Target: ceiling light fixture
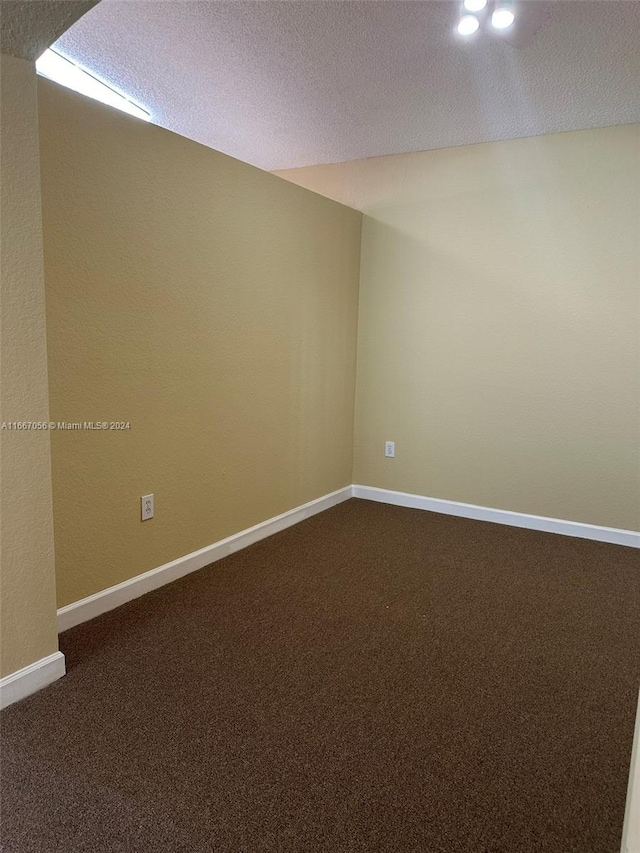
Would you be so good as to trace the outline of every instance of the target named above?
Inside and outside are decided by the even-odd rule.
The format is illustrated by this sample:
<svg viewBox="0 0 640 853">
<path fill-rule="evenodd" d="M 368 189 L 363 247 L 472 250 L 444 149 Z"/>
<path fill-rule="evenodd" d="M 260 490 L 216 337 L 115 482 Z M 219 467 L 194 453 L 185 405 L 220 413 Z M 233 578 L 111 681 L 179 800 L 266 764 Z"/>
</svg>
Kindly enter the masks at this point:
<svg viewBox="0 0 640 853">
<path fill-rule="evenodd" d="M 457 30 L 460 35 L 467 36 L 473 34 L 478 30 L 479 26 L 478 18 L 473 15 L 465 15 L 460 20 L 457 26 Z"/>
<path fill-rule="evenodd" d="M 36 61 L 36 69 L 38 74 L 88 97 L 99 101 L 145 121 L 150 121 L 151 117 L 148 112 L 134 103 L 69 60 L 51 49 L 47 49 Z"/>
<path fill-rule="evenodd" d="M 469 12 L 479 12 L 483 10 L 487 5 L 488 0 L 464 0 L 463 5 L 465 10 Z"/>
<path fill-rule="evenodd" d="M 511 8 L 506 5 L 499 5 L 494 11 L 491 18 L 491 23 L 494 28 L 499 29 L 505 29 L 511 26 L 514 22 L 515 16 Z"/>
</svg>

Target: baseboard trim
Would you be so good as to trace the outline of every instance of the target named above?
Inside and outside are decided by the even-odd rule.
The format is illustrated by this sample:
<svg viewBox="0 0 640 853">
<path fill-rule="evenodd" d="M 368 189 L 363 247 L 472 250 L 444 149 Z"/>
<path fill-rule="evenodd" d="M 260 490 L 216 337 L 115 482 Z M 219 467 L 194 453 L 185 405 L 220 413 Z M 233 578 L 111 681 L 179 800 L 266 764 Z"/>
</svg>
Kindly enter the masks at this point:
<svg viewBox="0 0 640 853">
<path fill-rule="evenodd" d="M 444 514 L 564 535 L 631 547 L 640 548 L 640 532 L 599 526 L 583 523 L 539 516 L 428 497 L 380 488 L 361 485 L 353 485 L 353 497 Z"/>
<path fill-rule="evenodd" d="M 640 693 L 639 695 L 630 765 L 628 790 L 622 839 L 621 853 L 640 853 Z"/>
<path fill-rule="evenodd" d="M 104 590 L 63 607 L 57 611 L 58 629 L 60 633 L 118 607 L 123 604 L 206 566 L 261 540 L 283 530 L 348 499 L 352 496 L 352 487 L 349 485 L 237 533 L 224 539 Z"/>
<path fill-rule="evenodd" d="M 352 497 L 445 514 L 638 548 L 640 548 L 640 532 L 612 528 L 491 508 L 362 485 L 347 486 L 260 523 L 252 527 L 83 599 L 58 609 L 58 629 L 60 633 L 186 575 L 342 502 Z"/>
<path fill-rule="evenodd" d="M 65 656 L 58 651 L 0 679 L 0 708 L 4 708 L 40 690 L 65 675 Z"/>
</svg>

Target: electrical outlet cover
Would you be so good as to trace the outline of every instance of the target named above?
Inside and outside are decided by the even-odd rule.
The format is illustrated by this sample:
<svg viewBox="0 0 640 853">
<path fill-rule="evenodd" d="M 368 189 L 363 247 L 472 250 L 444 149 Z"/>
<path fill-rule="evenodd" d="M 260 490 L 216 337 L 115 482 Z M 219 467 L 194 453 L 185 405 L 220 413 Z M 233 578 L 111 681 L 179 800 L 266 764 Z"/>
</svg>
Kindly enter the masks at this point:
<svg viewBox="0 0 640 853">
<path fill-rule="evenodd" d="M 141 521 L 147 520 L 153 518 L 154 514 L 154 494 L 150 494 L 141 497 Z"/>
</svg>

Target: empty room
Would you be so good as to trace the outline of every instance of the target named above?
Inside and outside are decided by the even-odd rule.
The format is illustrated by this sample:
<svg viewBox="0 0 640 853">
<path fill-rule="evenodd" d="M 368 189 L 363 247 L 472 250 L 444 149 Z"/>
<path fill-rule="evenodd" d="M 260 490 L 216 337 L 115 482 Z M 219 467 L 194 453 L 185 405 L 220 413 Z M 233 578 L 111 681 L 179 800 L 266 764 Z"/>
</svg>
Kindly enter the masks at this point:
<svg viewBox="0 0 640 853">
<path fill-rule="evenodd" d="M 1 286 L 0 850 L 16 853 L 640 853 L 640 2 L 621 0 L 0 0 Z"/>
</svg>

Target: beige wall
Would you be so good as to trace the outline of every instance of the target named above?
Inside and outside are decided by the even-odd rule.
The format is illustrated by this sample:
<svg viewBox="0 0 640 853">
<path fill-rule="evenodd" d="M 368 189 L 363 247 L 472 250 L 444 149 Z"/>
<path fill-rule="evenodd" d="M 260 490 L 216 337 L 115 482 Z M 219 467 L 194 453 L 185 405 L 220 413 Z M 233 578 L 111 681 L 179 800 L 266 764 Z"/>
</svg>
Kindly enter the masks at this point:
<svg viewBox="0 0 640 853">
<path fill-rule="evenodd" d="M 32 61 L 1 55 L 0 132 L 1 163 L 0 180 L 1 221 L 0 280 L 0 422 L 48 421 L 48 399 L 37 111 L 35 70 Z M 0 429 L 0 509 L 1 677 L 11 673 L 57 651 L 49 432 Z"/>
<path fill-rule="evenodd" d="M 354 482 L 452 500 L 615 527 L 640 530 L 640 126 L 634 125 L 389 157 L 280 173 L 288 178 L 365 211 L 362 250 Z M 396 459 L 383 458 L 384 440 L 396 440 Z"/>
<path fill-rule="evenodd" d="M 51 416 L 55 421 L 126 421 L 132 429 L 120 432 L 55 432 L 52 439 L 58 603 L 63 606 L 351 483 L 357 311 L 361 214 L 155 126 L 140 122 L 41 80 L 39 86 Z M 141 523 L 139 496 L 155 493 L 155 519 Z"/>
</svg>

